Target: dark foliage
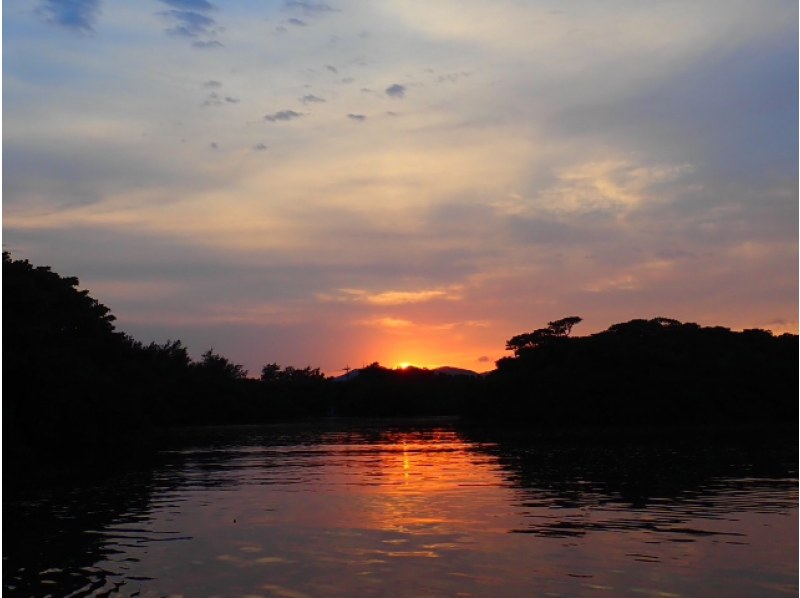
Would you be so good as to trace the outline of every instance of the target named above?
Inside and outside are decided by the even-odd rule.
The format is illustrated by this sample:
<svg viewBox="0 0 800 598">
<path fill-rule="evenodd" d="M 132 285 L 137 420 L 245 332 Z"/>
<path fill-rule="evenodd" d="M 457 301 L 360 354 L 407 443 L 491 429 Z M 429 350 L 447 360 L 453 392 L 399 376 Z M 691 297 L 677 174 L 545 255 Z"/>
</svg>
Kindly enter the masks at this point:
<svg viewBox="0 0 800 598">
<path fill-rule="evenodd" d="M 720 327 L 706 327 L 661 317 L 648 320 L 639 319 L 611 326 L 608 330 L 586 337 L 571 338 L 556 334 L 538 335 L 538 342 L 521 345 L 508 341 L 517 357 L 501 359 L 487 381 L 487 393 L 479 405 L 474 405 L 475 414 L 520 418 L 549 425 L 600 424 L 627 425 L 777 423 L 797 420 L 798 358 L 798 336 L 786 334 L 777 337 L 764 330 L 733 331 Z"/>
<path fill-rule="evenodd" d="M 130 360 L 131 340 L 115 330 L 109 309 L 78 289 L 78 279 L 70 277 L 62 277 L 45 267 L 34 267 L 26 261 L 14 261 L 4 252 L 3 257 L 3 413 L 4 467 L 13 469 L 16 464 L 23 464 L 43 453 L 59 456 L 79 455 L 83 458 L 100 458 L 108 446 L 124 440 L 129 432 L 142 424 L 144 406 L 133 390 L 125 384 L 136 368 Z M 116 439 L 106 433 L 110 427 L 118 431 Z"/>
<path fill-rule="evenodd" d="M 506 345 L 515 355 L 498 361 L 496 371 L 485 377 L 456 376 L 425 369 L 390 370 L 375 363 L 339 380 L 326 378 L 317 367 L 293 368 L 267 362 L 256 380 L 243 367 L 208 349 L 196 363 L 179 340 L 144 345 L 115 330 L 109 309 L 78 288 L 78 280 L 3 254 L 3 400 L 4 464 L 8 476 L 34 470 L 37 463 L 61 459 L 64 464 L 88 465 L 117 463 L 121 455 L 140 453 L 149 444 L 154 428 L 190 424 L 257 423 L 286 418 L 311 418 L 327 416 L 381 416 L 460 415 L 475 419 L 503 419 L 541 426 L 657 426 L 681 424 L 727 425 L 746 423 L 772 424 L 797 421 L 798 337 L 786 334 L 777 337 L 762 329 L 734 332 L 722 327 L 703 327 L 666 318 L 632 320 L 587 337 L 568 336 L 581 317 L 573 316 L 550 322 L 547 327 L 513 337 Z"/>
</svg>

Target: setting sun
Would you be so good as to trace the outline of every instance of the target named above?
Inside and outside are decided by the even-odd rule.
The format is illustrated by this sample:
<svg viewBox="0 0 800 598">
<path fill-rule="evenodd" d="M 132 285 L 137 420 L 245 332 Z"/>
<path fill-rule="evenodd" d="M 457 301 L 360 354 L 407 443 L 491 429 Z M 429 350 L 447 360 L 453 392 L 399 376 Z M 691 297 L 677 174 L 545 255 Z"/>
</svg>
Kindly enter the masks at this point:
<svg viewBox="0 0 800 598">
<path fill-rule="evenodd" d="M 409 362 L 404 361 L 397 364 L 396 369 L 406 369 L 413 365 Z"/>
</svg>

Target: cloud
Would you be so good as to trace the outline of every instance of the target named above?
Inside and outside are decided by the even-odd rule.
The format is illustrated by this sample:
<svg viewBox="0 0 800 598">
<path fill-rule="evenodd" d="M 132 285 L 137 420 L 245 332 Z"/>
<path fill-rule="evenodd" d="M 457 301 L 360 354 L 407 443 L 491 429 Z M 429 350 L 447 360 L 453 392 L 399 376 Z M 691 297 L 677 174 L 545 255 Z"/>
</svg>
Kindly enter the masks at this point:
<svg viewBox="0 0 800 598">
<path fill-rule="evenodd" d="M 218 144 L 216 142 L 212 142 L 209 144 L 211 148 L 215 150 L 219 148 Z"/>
<path fill-rule="evenodd" d="M 358 325 L 381 328 L 397 332 L 405 331 L 414 326 L 413 322 L 409 320 L 399 318 L 387 317 L 378 317 L 380 318 L 375 318 L 357 321 Z"/>
<path fill-rule="evenodd" d="M 100 0 L 43 0 L 35 10 L 36 14 L 45 21 L 65 28 L 82 35 L 92 34 L 94 30 L 94 23 L 99 13 Z"/>
<path fill-rule="evenodd" d="M 211 92 L 206 98 L 202 105 L 203 106 L 218 106 L 223 104 L 223 103 L 219 95 L 215 92 Z"/>
<path fill-rule="evenodd" d="M 253 147 L 254 150 L 258 151 L 262 151 L 267 149 L 267 146 L 263 143 L 259 143 L 254 146 Z"/>
<path fill-rule="evenodd" d="M 287 22 L 292 25 L 304 27 L 307 26 L 307 23 L 297 18 L 289 18 Z"/>
<path fill-rule="evenodd" d="M 314 103 L 323 103 L 327 101 L 323 98 L 313 94 L 309 94 L 302 97 L 300 101 L 305 104 Z"/>
<path fill-rule="evenodd" d="M 202 11 L 215 10 L 217 7 L 206 0 L 160 0 L 161 2 L 177 9 L 188 10 L 198 10 Z"/>
<path fill-rule="evenodd" d="M 209 40 L 207 41 L 196 41 L 192 42 L 192 47 L 200 49 L 206 49 L 210 48 L 223 47 L 223 44 L 218 41 L 214 40 Z"/>
<path fill-rule="evenodd" d="M 224 99 L 218 94 L 215 92 L 211 92 L 206 98 L 202 105 L 203 106 L 220 106 L 226 104 L 235 104 L 240 102 L 240 99 L 229 96 L 225 96 Z"/>
<path fill-rule="evenodd" d="M 157 13 L 174 24 L 166 31 L 172 35 L 194 38 L 200 36 L 213 35 L 215 32 L 214 27 L 216 23 L 212 18 L 195 11 L 179 10 L 170 10 Z"/>
<path fill-rule="evenodd" d="M 436 83 L 444 83 L 448 82 L 453 84 L 463 77 L 468 77 L 469 73 L 465 71 L 460 72 L 441 74 L 436 77 Z"/>
<path fill-rule="evenodd" d="M 201 49 L 221 47 L 221 43 L 212 39 L 196 39 L 200 38 L 207 38 L 215 36 L 218 30 L 216 21 L 205 13 L 216 10 L 216 6 L 205 0 L 158 0 L 164 4 L 173 8 L 157 13 L 172 25 L 166 30 L 169 35 L 193 39 L 192 46 Z"/>
<path fill-rule="evenodd" d="M 313 14 L 332 12 L 336 12 L 336 9 L 324 2 L 310 2 L 306 0 L 287 0 L 284 4 L 284 9 L 296 10 L 300 10 L 306 13 Z"/>
<path fill-rule="evenodd" d="M 320 294 L 317 298 L 324 302 L 348 302 L 363 303 L 378 306 L 392 306 L 408 304 L 424 303 L 435 300 L 457 300 L 461 298 L 458 287 L 444 289 L 428 289 L 416 291 L 387 291 L 372 293 L 362 289 L 338 289 L 338 294 L 334 295 Z"/>
<path fill-rule="evenodd" d="M 386 88 L 385 92 L 389 97 L 402 99 L 404 97 L 406 89 L 405 86 L 396 83 Z"/>
<path fill-rule="evenodd" d="M 299 118 L 303 116 L 303 114 L 292 110 L 282 110 L 269 115 L 264 116 L 264 120 L 271 122 L 284 121 L 284 122 L 293 120 Z"/>
<path fill-rule="evenodd" d="M 366 116 L 362 114 L 355 114 L 351 113 L 347 115 L 349 119 L 360 122 L 366 120 Z"/>
<path fill-rule="evenodd" d="M 485 355 L 478 357 L 476 361 L 480 363 L 486 363 L 491 361 L 491 358 Z"/>
<path fill-rule="evenodd" d="M 338 74 L 338 70 L 335 66 L 331 65 L 325 65 L 326 70 L 327 70 L 335 74 Z"/>
<path fill-rule="evenodd" d="M 556 184 L 538 194 L 536 200 L 538 209 L 544 208 L 555 212 L 570 213 L 607 211 L 618 212 L 632 209 L 647 201 L 652 202 L 658 197 L 657 188 L 667 183 L 676 182 L 693 172 L 694 168 L 688 164 L 666 164 L 644 165 L 633 163 L 624 159 L 608 158 L 596 161 L 591 161 L 567 167 L 555 173 L 557 178 Z"/>
<path fill-rule="evenodd" d="M 209 89 L 218 89 L 222 87 L 222 83 L 220 81 L 212 80 L 208 80 L 202 84 L 203 87 Z"/>
</svg>

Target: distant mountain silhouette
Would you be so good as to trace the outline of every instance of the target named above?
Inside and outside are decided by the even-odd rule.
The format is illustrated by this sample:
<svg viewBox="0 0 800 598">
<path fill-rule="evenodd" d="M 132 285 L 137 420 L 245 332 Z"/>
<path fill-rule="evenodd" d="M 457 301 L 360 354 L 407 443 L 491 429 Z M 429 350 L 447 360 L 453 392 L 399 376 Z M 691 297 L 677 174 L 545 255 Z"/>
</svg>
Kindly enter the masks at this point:
<svg viewBox="0 0 800 598">
<path fill-rule="evenodd" d="M 442 375 L 451 376 L 464 376 L 472 378 L 479 377 L 481 374 L 469 369 L 460 368 L 449 366 L 442 366 L 430 369 L 426 368 L 418 368 L 413 366 L 409 366 L 404 368 L 399 368 L 389 371 L 408 372 L 429 372 Z M 334 382 L 344 382 L 351 381 L 358 377 L 363 370 L 357 369 L 349 369 L 346 373 L 330 378 Z M 375 366 L 366 366 L 370 368 Z"/>
<path fill-rule="evenodd" d="M 460 368 L 448 366 L 442 366 L 433 369 L 432 371 L 438 374 L 453 376 L 465 376 L 473 378 L 480 376 L 477 372 L 471 370 Z"/>
</svg>

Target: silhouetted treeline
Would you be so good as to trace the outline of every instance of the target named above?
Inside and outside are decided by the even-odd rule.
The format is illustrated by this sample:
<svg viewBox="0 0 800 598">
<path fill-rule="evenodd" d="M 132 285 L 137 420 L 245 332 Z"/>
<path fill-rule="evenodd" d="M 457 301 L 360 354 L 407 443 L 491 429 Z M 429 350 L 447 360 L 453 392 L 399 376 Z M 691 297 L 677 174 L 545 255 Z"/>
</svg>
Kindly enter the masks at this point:
<svg viewBox="0 0 800 598">
<path fill-rule="evenodd" d="M 497 361 L 497 369 L 486 376 L 454 376 L 424 369 L 389 370 L 376 363 L 336 380 L 324 376 L 317 367 L 293 368 L 267 362 L 258 378 L 249 377 L 246 369 L 209 349 L 195 362 L 180 341 L 144 344 L 115 329 L 110 310 L 78 287 L 78 280 L 3 254 L 3 432 L 6 473 L 46 459 L 74 462 L 118 459 L 121 453 L 136 453 L 152 438 L 148 431 L 157 427 L 192 424 L 260 423 L 289 417 L 459 415 L 474 419 L 509 420 L 547 426 L 584 425 L 625 425 L 777 423 L 797 422 L 798 336 L 786 334 L 777 337 L 764 330 L 733 331 L 662 318 L 629 321 L 588 337 L 570 337 L 571 330 L 582 318 L 573 316 L 549 323 L 547 327 L 512 337 L 505 347 L 515 354 Z"/>
<path fill-rule="evenodd" d="M 767 423 L 796 423 L 798 415 L 798 336 L 787 334 L 773 336 L 770 332 L 758 329 L 735 332 L 723 327 L 704 327 L 667 318 L 639 319 L 611 326 L 608 330 L 585 337 L 569 337 L 569 329 L 581 319 L 574 317 L 549 323 L 548 328 L 517 336 L 508 341 L 507 348 L 516 354 L 498 361 L 496 370 L 488 377 L 486 392 L 470 407 L 471 415 L 522 419 L 548 425 L 627 425 Z"/>
<path fill-rule="evenodd" d="M 121 454 L 139 452 L 152 438 L 152 428 L 167 425 L 266 422 L 280 417 L 321 416 L 329 412 L 325 388 L 329 383 L 318 369 L 265 366 L 261 380 L 249 378 L 246 369 L 209 349 L 195 362 L 180 341 L 144 344 L 116 330 L 111 310 L 78 288 L 78 278 L 60 276 L 48 267 L 35 267 L 26 260 L 13 260 L 7 252 L 3 253 L 3 433 L 5 471 L 11 474 L 39 462 L 96 463 L 120 459 Z"/>
</svg>

